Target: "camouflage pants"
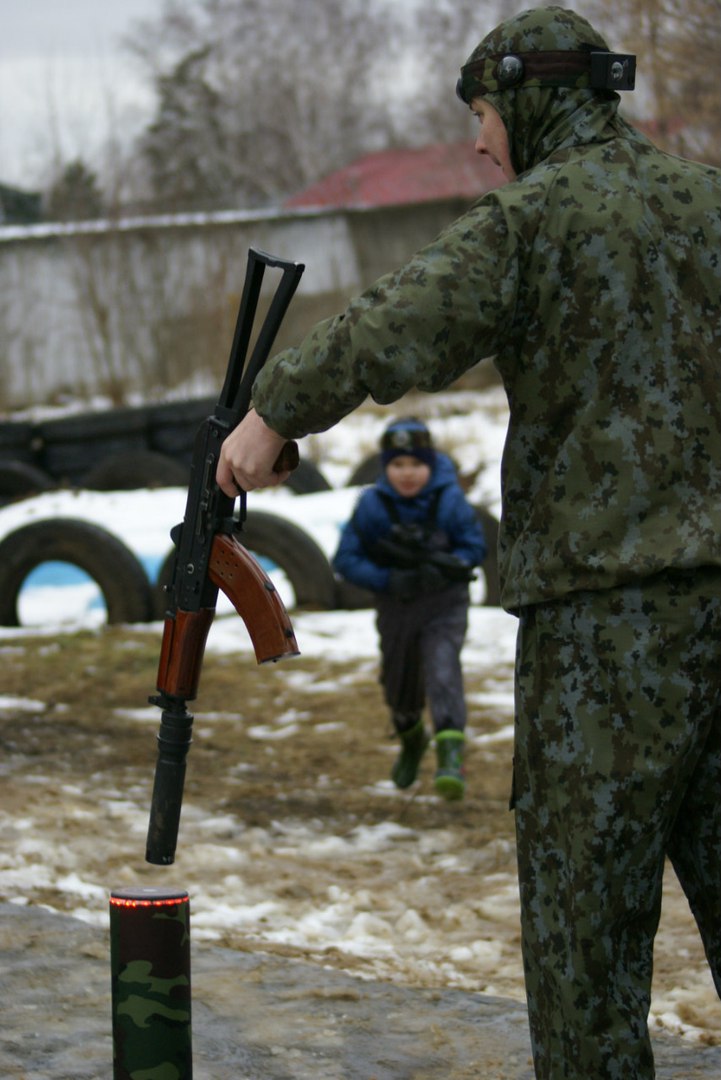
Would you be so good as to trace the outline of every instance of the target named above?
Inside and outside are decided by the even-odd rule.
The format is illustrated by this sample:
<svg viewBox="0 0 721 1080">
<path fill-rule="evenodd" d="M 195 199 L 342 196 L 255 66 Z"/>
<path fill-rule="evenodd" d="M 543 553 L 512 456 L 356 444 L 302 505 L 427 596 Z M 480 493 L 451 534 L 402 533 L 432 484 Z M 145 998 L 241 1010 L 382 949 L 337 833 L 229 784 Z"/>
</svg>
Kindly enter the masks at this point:
<svg viewBox="0 0 721 1080">
<path fill-rule="evenodd" d="M 669 856 L 695 916 L 717 989 L 721 997 L 721 571 L 669 572 L 638 586 L 580 594 L 521 613 L 516 663 L 517 705 L 514 783 L 524 966 L 536 1075 L 543 1080 L 644 1080 L 655 1075 L 647 1024 L 651 987 L 653 943 L 659 920 L 664 859 Z"/>
</svg>

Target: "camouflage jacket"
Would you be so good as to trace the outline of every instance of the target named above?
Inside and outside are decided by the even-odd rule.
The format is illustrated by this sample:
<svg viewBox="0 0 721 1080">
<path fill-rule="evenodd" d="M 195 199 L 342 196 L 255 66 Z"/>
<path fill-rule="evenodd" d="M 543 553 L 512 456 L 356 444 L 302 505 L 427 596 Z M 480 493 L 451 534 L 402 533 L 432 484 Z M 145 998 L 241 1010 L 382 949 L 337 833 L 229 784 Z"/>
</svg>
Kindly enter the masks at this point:
<svg viewBox="0 0 721 1080">
<path fill-rule="evenodd" d="M 500 539 L 502 602 L 510 610 L 584 589 L 602 589 L 648 576 L 666 568 L 721 564 L 721 172 L 664 154 L 616 115 L 616 96 L 556 90 L 564 105 L 543 129 L 534 161 L 515 181 L 487 195 L 396 272 L 380 279 L 338 316 L 318 325 L 300 346 L 284 351 L 268 365 L 255 386 L 254 407 L 272 428 L 290 438 L 329 428 L 371 395 L 378 402 L 391 403 L 410 390 L 440 391 L 483 357 L 494 355 L 508 395 L 510 418 L 502 468 L 503 514 Z"/>
</svg>

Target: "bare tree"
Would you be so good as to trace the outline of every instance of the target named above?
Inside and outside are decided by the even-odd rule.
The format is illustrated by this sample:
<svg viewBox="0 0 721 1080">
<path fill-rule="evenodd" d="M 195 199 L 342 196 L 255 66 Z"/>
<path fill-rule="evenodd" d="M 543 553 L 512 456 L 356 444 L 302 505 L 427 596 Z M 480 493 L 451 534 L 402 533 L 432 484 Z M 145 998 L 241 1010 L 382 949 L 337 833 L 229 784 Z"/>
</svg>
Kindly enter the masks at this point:
<svg viewBox="0 0 721 1080">
<path fill-rule="evenodd" d="M 670 135 L 670 145 L 681 153 L 699 157 L 711 164 L 721 167 L 721 96 L 718 73 L 721 67 L 721 0 L 686 0 L 681 13 L 668 2 L 664 7 L 672 10 L 676 28 L 668 43 L 668 52 L 670 83 L 678 89 L 677 105 L 680 123 Z"/>
<path fill-rule="evenodd" d="M 402 145 L 420 145 L 430 142 L 451 142 L 470 137 L 474 128 L 468 108 L 461 103 L 454 92 L 461 66 L 478 43 L 502 20 L 528 5 L 521 0 L 497 0 L 493 5 L 479 5 L 477 0 L 456 0 L 448 4 L 435 0 L 420 0 L 410 13 L 406 34 L 407 59 L 414 75 L 405 74 L 413 124 L 404 129 L 397 120 L 395 133 L 397 142 Z"/>
<path fill-rule="evenodd" d="M 296 190 L 362 152 L 386 144 L 389 124 L 385 102 L 372 92 L 379 54 L 394 36 L 387 11 L 382 18 L 363 0 L 305 0 L 302 9 L 281 0 L 201 0 L 192 8 L 172 0 L 155 26 L 142 25 L 131 40 L 132 49 L 143 61 L 157 89 L 158 109 L 140 144 L 154 194 L 167 205 L 261 205 Z M 163 41 L 159 54 L 147 42 Z"/>
<path fill-rule="evenodd" d="M 697 158 L 710 164 L 721 165 L 721 99 L 717 73 L 721 65 L 721 0 L 687 0 L 682 6 L 671 0 L 580 0 L 579 9 L 596 23 L 614 47 L 626 49 L 638 55 L 637 87 L 639 92 L 635 103 L 630 100 L 626 103 L 638 121 L 644 122 L 656 142 L 672 152 Z"/>
</svg>

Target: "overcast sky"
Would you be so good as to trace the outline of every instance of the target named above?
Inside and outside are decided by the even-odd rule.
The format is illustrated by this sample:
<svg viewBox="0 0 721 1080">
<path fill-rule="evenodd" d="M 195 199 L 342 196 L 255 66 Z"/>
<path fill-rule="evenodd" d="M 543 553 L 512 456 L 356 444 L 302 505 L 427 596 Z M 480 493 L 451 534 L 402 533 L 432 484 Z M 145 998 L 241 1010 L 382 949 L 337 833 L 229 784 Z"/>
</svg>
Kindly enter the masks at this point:
<svg viewBox="0 0 721 1080">
<path fill-rule="evenodd" d="M 113 133 L 127 143 L 149 119 L 153 103 L 149 88 L 141 82 L 131 57 L 122 49 L 120 40 L 139 19 L 158 17 L 164 0 L 1 0 L 3 5 L 0 26 L 0 182 L 35 191 L 47 185 L 54 162 L 81 157 L 102 173 L 100 151 Z M 411 9 L 415 0 L 384 0 Z M 288 0 L 300 9 L 303 0 Z"/>
<path fill-rule="evenodd" d="M 44 180 L 44 174 L 58 147 L 65 158 L 94 152 L 115 126 L 128 133 L 140 126 L 149 106 L 147 94 L 136 79 L 132 64 L 120 48 L 119 39 L 138 18 L 157 16 L 162 7 L 162 0 L 24 0 L 14 3 L 4 0 L 0 38 L 0 181 L 31 189 Z"/>
</svg>

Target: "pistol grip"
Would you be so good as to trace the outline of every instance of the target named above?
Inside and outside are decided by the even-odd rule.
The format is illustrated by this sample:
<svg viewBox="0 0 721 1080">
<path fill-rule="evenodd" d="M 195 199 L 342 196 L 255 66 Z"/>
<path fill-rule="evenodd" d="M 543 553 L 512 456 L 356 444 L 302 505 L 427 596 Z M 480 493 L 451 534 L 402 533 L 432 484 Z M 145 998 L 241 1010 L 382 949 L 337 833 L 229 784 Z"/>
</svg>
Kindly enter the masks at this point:
<svg viewBox="0 0 721 1080">
<path fill-rule="evenodd" d="M 295 441 L 291 440 L 285 443 L 279 454 L 273 467 L 273 472 L 280 473 L 286 471 L 293 471 L 298 467 L 300 459 L 298 445 Z"/>
</svg>

